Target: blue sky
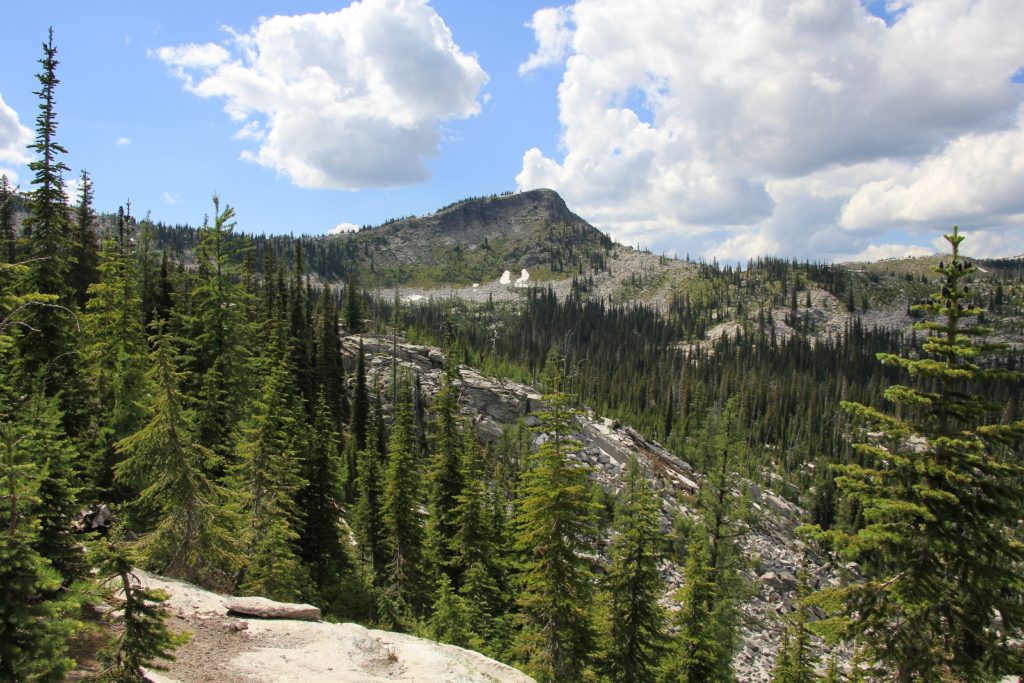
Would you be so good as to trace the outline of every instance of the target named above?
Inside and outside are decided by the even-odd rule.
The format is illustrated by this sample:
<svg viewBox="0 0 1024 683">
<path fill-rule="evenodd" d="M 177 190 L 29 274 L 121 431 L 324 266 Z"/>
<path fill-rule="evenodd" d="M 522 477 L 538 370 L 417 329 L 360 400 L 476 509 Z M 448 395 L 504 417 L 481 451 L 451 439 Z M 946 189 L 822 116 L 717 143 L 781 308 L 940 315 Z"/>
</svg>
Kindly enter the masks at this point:
<svg viewBox="0 0 1024 683">
<path fill-rule="evenodd" d="M 425 213 L 462 197 L 544 186 L 560 191 L 572 209 L 621 241 L 662 251 L 738 260 L 765 253 L 816 259 L 878 258 L 933 251 L 954 221 L 967 231 L 970 254 L 1004 256 L 1024 253 L 1024 43 L 1024 4 L 1016 0 L 870 0 L 767 0 L 747 6 L 730 0 L 584 0 L 561 6 L 537 2 L 366 0 L 356 4 L 319 2 L 86 3 L 57 0 L 43 10 L 11 2 L 0 30 L 0 166 L 28 187 L 24 136 L 34 123 L 37 61 L 50 24 L 59 50 L 59 135 L 74 175 L 86 167 L 95 182 L 97 209 L 111 211 L 130 198 L 134 213 L 167 222 L 199 224 L 214 192 L 236 208 L 241 231 L 321 234 L 340 224 L 377 224 L 391 217 Z"/>
</svg>

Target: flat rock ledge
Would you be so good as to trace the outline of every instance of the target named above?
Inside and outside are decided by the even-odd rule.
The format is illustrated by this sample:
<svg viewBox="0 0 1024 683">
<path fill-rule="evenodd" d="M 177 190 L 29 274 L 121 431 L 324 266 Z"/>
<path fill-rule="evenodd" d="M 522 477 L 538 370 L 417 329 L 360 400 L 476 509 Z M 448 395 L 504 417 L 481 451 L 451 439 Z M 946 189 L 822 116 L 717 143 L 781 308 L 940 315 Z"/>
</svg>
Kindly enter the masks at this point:
<svg viewBox="0 0 1024 683">
<path fill-rule="evenodd" d="M 307 604 L 283 603 L 260 597 L 240 597 L 227 600 L 225 606 L 229 616 L 237 616 L 252 617 L 264 619 L 283 619 L 305 621 L 318 621 L 322 618 L 320 608 Z"/>
</svg>

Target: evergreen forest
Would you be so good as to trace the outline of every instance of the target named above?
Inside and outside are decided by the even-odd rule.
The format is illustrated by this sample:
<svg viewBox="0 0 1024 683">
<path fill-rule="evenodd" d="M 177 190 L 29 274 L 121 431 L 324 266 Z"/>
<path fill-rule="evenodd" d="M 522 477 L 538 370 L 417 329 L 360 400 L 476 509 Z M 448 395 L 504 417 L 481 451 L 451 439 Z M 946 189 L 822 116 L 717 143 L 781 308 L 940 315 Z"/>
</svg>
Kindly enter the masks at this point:
<svg viewBox="0 0 1024 683">
<path fill-rule="evenodd" d="M 772 514 L 755 500 L 769 490 L 802 514 L 789 525 L 807 557 L 778 628 L 785 632 L 769 671 L 772 681 L 991 681 L 1024 673 L 1024 461 L 1024 347 L 1019 343 L 1024 267 L 1018 259 L 979 264 L 959 253 L 965 235 L 951 228 L 946 252 L 926 272 L 884 277 L 832 265 L 763 258 L 741 267 L 695 262 L 691 287 L 674 290 L 665 308 L 636 297 L 590 297 L 593 275 L 607 269 L 611 242 L 573 227 L 547 230 L 541 281 L 510 301 L 471 302 L 444 295 L 412 303 L 382 289 L 412 278 L 469 283 L 492 265 L 487 259 L 405 270 L 374 266 L 371 227 L 352 240 L 247 235 L 227 200 L 214 196 L 201 226 L 168 226 L 133 215 L 129 204 L 111 214 L 96 211 L 90 174 L 79 170 L 78 197 L 68 199 L 58 117 L 58 51 L 51 34 L 42 51 L 30 187 L 19 188 L 0 178 L 0 620 L 0 680 L 145 681 L 143 669 L 164 666 L 188 637 L 167 627 L 162 594 L 139 585 L 135 567 L 225 593 L 316 604 L 326 620 L 356 622 L 477 650 L 543 681 L 733 681 L 755 563 L 743 540 Z M 694 468 L 700 487 L 675 499 L 653 464 L 633 456 L 612 486 L 595 478 L 582 455 L 579 420 L 596 414 L 630 427 Z M 492 438 L 480 439 L 461 393 L 468 370 L 537 388 L 536 408 Z M 915 321 L 912 330 L 865 324 L 855 313 L 886 304 L 885 284 L 895 277 L 915 293 L 905 312 Z M 441 349 L 436 387 L 397 362 L 398 341 Z M 836 298 L 853 315 L 837 333 L 822 333 L 810 302 L 815 291 Z M 116 593 L 122 615 L 112 624 L 94 609 Z M 669 565 L 682 573 L 679 588 L 665 583 Z M 556 279 L 573 281 L 568 296 L 555 293 Z M 708 336 L 723 320 L 736 323 L 727 334 Z M 834 581 L 810 580 L 824 566 Z"/>
</svg>

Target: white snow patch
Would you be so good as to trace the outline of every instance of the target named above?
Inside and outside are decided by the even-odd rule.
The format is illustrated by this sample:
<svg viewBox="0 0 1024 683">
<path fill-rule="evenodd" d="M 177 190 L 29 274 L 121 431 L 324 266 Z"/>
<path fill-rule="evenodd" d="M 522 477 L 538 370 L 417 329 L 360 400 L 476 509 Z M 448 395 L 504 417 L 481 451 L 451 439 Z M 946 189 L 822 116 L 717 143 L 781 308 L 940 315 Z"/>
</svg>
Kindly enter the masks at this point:
<svg viewBox="0 0 1024 683">
<path fill-rule="evenodd" d="M 479 283 L 473 283 L 472 286 L 474 288 L 478 288 L 480 286 Z"/>
<path fill-rule="evenodd" d="M 499 283 L 505 285 L 509 284 L 511 279 L 510 270 L 505 270 L 499 280 Z"/>
<path fill-rule="evenodd" d="M 414 294 L 404 297 L 404 301 L 409 302 L 417 302 L 425 299 L 426 297 L 420 294 Z"/>
<path fill-rule="evenodd" d="M 528 271 L 526 269 L 522 269 L 521 274 L 515 283 L 515 286 L 519 287 L 523 287 L 527 285 L 530 276 Z"/>
</svg>

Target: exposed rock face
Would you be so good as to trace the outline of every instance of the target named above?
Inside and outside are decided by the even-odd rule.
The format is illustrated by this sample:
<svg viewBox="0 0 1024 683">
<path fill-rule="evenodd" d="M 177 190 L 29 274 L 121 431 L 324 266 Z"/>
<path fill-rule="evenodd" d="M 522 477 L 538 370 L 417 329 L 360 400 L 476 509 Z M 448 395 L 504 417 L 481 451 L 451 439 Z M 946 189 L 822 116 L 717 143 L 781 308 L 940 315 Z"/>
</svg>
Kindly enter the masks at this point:
<svg viewBox="0 0 1024 683">
<path fill-rule="evenodd" d="M 255 597 L 238 597 L 229 599 L 225 606 L 229 615 L 261 618 L 266 619 L 285 619 L 305 621 L 319 621 L 321 616 L 320 608 L 307 604 L 298 604 L 277 602 L 263 597 L 253 596 Z"/>
<path fill-rule="evenodd" d="M 232 598 L 209 592 L 189 584 L 137 571 L 144 586 L 162 589 L 171 595 L 167 603 L 172 615 L 171 627 L 193 633 L 192 641 L 175 651 L 176 659 L 165 673 L 147 672 L 148 677 L 156 683 L 189 683 L 207 681 L 219 683 L 286 682 L 379 683 L 408 682 L 425 683 L 439 681 L 462 683 L 529 683 L 532 679 L 515 669 L 468 650 L 406 635 L 368 629 L 358 625 L 303 621 L 286 618 L 266 619 L 232 618 L 231 613 L 239 601 L 273 604 L 281 610 L 290 606 L 259 598 Z M 305 604 L 290 607 L 309 608 Z"/>
<path fill-rule="evenodd" d="M 767 682 L 786 623 L 779 617 L 793 610 L 797 589 L 796 575 L 809 549 L 795 536 L 793 528 L 805 512 L 772 491 L 751 485 L 752 503 L 759 519 L 742 540 L 743 550 L 756 566 L 745 573 L 753 594 L 740 606 L 744 615 L 741 650 L 734 661 L 738 681 Z M 620 490 L 630 455 L 635 454 L 662 495 L 662 525 L 669 534 L 673 514 L 695 515 L 692 503 L 703 482 L 703 475 L 660 445 L 629 427 L 587 411 L 577 421 L 577 436 L 584 446 L 575 459 L 590 467 L 590 476 L 611 492 Z M 484 376 L 470 367 L 460 366 L 460 404 L 463 413 L 471 419 L 481 440 L 496 441 L 504 428 L 522 418 L 531 427 L 540 423 L 533 414 L 543 407 L 541 394 L 534 389 L 517 382 Z M 348 367 L 353 367 L 360 338 L 369 357 L 368 382 L 389 385 L 393 361 L 393 340 L 368 335 L 343 338 L 343 349 Z M 398 366 L 418 374 L 426 395 L 433 395 L 438 387 L 442 355 L 438 349 L 399 342 L 394 348 Z M 675 591 L 683 585 L 683 569 L 667 559 L 662 566 L 662 577 L 666 584 L 665 605 L 676 610 Z M 812 585 L 837 581 L 831 567 L 811 566 Z"/>
</svg>

